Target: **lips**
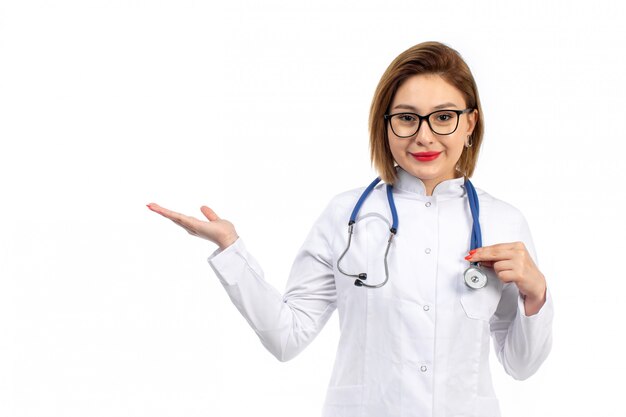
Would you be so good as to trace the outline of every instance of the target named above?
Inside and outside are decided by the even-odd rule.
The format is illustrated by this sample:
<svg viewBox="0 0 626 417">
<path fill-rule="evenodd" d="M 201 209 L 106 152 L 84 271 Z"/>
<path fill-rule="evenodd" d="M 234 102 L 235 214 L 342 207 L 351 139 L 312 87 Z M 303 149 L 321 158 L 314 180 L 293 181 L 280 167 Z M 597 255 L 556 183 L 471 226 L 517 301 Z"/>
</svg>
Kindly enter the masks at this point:
<svg viewBox="0 0 626 417">
<path fill-rule="evenodd" d="M 427 152 L 411 153 L 411 154 L 414 158 L 420 161 L 429 161 L 433 160 L 437 158 L 441 152 L 442 151 L 438 152 L 430 151 L 431 152 Z"/>
</svg>

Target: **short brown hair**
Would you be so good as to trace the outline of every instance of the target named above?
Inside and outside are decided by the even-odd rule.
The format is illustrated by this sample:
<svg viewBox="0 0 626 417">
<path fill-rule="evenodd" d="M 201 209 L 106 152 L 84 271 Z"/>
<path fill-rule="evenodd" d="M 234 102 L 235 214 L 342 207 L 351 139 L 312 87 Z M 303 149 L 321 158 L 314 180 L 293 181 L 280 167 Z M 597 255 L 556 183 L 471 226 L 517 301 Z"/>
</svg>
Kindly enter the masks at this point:
<svg viewBox="0 0 626 417">
<path fill-rule="evenodd" d="M 395 58 L 380 79 L 371 104 L 369 118 L 370 150 L 371 162 L 383 181 L 393 184 L 396 178 L 396 171 L 393 157 L 388 144 L 387 127 L 383 115 L 388 112 L 395 94 L 402 82 L 411 76 L 419 74 L 433 74 L 441 76 L 444 80 L 456 87 L 462 94 L 466 102 L 466 107 L 478 110 L 478 117 L 470 139 L 473 146 L 464 148 L 456 168 L 468 179 L 473 173 L 477 160 L 483 135 L 483 121 L 482 110 L 476 84 L 470 69 L 457 51 L 439 42 L 430 41 L 418 44 L 408 49 Z"/>
</svg>

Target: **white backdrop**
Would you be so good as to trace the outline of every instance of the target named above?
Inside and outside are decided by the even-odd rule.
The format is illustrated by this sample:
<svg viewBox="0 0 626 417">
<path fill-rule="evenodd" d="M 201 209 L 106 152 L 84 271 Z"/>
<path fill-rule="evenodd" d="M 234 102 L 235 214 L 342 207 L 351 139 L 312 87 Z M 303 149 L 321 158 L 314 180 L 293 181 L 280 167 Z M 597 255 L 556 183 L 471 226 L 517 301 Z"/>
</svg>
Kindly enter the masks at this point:
<svg viewBox="0 0 626 417">
<path fill-rule="evenodd" d="M 473 183 L 521 209 L 531 226 L 540 261 L 555 300 L 554 347 L 540 371 L 525 382 L 514 381 L 493 361 L 494 382 L 504 416 L 623 416 L 623 376 L 626 372 L 623 309 L 626 196 L 623 171 L 626 52 L 625 5 L 617 1 L 574 2 L 556 1 L 334 2 L 253 1 L 209 2 L 183 0 L 83 1 L 0 1 L 0 417 L 175 416 L 319 416 L 339 336 L 336 313 L 315 341 L 297 358 L 282 364 L 267 352 L 230 300 L 205 260 L 216 246 L 192 236 L 144 206 L 150 202 L 198 217 L 204 203 L 232 222 L 266 272 L 266 279 L 282 292 L 295 254 L 312 224 L 333 194 L 368 184 L 376 175 L 369 163 L 367 116 L 374 89 L 391 59 L 409 47 L 425 40 L 439 40 L 458 50 L 470 65 L 479 86 L 486 123 L 485 141 Z"/>
</svg>

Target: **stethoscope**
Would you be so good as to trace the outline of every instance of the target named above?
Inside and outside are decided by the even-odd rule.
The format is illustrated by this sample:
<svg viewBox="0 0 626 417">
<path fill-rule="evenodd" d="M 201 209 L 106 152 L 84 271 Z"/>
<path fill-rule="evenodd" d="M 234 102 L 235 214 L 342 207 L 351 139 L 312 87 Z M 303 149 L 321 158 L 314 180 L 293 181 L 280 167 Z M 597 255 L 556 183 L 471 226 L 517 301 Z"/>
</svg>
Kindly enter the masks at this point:
<svg viewBox="0 0 626 417">
<path fill-rule="evenodd" d="M 357 286 L 362 286 L 370 288 L 379 288 L 385 285 L 389 279 L 387 257 L 393 238 L 397 232 L 398 228 L 398 217 L 394 201 L 391 184 L 387 184 L 387 197 L 392 216 L 392 225 L 390 229 L 390 233 L 385 252 L 384 258 L 385 280 L 381 283 L 374 285 L 367 284 L 364 282 L 367 278 L 367 273 L 351 274 L 344 272 L 340 267 L 339 263 L 349 250 L 352 238 L 354 224 L 359 211 L 365 200 L 377 184 L 382 180 L 378 176 L 364 191 L 357 202 L 352 212 L 348 225 L 348 240 L 347 247 L 337 261 L 337 268 L 344 275 L 357 278 L 354 283 Z M 475 188 L 469 179 L 465 179 L 465 186 L 473 222 L 471 235 L 470 250 L 478 248 L 482 246 L 482 239 L 481 230 L 479 222 L 479 203 Z M 484 287 L 487 283 L 487 276 L 477 262 L 470 262 L 470 266 L 464 271 L 464 280 L 467 286 L 473 289 L 479 289 Z"/>
</svg>

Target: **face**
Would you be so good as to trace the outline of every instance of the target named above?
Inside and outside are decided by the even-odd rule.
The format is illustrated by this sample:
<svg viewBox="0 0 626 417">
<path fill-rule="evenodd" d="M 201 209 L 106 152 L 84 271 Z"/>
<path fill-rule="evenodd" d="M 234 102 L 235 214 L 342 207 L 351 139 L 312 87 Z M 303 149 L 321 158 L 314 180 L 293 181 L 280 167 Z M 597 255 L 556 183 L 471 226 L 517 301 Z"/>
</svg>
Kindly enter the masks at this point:
<svg viewBox="0 0 626 417">
<path fill-rule="evenodd" d="M 429 127 L 427 121 L 423 120 L 417 134 L 407 138 L 400 138 L 393 132 L 390 123 L 386 123 L 391 153 L 399 166 L 414 176 L 420 178 L 426 187 L 427 195 L 431 195 L 434 187 L 442 181 L 460 176 L 455 168 L 464 148 L 467 138 L 473 131 L 477 118 L 477 110 L 459 116 L 458 127 L 454 133 L 447 135 L 440 135 L 433 132 Z M 432 74 L 422 74 L 409 77 L 399 87 L 392 101 L 389 113 L 409 112 L 418 114 L 423 116 L 440 109 L 448 109 L 463 110 L 467 107 L 463 96 L 458 89 L 444 80 L 441 76 Z M 418 154 L 426 152 L 440 152 L 436 158 L 418 158 Z"/>
</svg>

